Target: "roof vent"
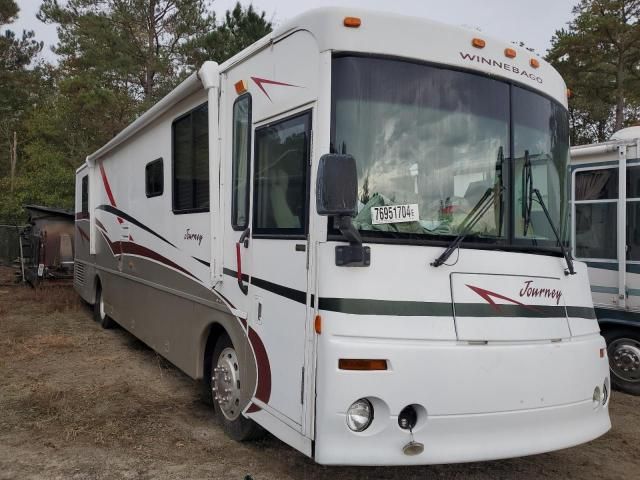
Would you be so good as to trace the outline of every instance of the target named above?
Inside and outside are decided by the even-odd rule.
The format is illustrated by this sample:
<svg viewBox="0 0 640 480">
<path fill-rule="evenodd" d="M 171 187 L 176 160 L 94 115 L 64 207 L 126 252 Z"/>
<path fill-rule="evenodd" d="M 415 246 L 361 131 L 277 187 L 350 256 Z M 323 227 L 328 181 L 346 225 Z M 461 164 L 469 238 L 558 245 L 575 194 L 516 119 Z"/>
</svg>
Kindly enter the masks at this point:
<svg viewBox="0 0 640 480">
<path fill-rule="evenodd" d="M 640 138 L 640 125 L 635 125 L 637 126 L 628 127 L 620 130 L 616 132 L 611 136 L 611 140 L 634 140 Z"/>
</svg>

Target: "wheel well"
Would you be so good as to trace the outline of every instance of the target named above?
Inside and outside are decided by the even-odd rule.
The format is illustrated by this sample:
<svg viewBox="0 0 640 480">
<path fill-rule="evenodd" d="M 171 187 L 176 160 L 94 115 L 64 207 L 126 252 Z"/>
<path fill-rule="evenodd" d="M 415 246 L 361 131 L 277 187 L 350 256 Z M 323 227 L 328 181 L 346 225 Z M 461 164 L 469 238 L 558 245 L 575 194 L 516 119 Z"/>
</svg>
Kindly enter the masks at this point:
<svg viewBox="0 0 640 480">
<path fill-rule="evenodd" d="M 601 320 L 599 321 L 601 333 L 610 332 L 616 330 L 628 330 L 638 332 L 640 335 L 640 323 L 635 321 L 613 321 Z"/>
<path fill-rule="evenodd" d="M 99 287 L 101 290 L 101 281 L 100 276 L 96 274 L 94 278 L 93 295 L 93 301 L 94 305 L 97 300 L 97 294 Z"/>
<path fill-rule="evenodd" d="M 211 366 L 209 360 L 213 352 L 216 343 L 219 337 L 227 331 L 218 323 L 211 323 L 208 328 L 208 332 L 205 332 L 205 343 L 201 360 L 202 364 L 203 379 L 208 386 L 211 376 Z"/>
</svg>

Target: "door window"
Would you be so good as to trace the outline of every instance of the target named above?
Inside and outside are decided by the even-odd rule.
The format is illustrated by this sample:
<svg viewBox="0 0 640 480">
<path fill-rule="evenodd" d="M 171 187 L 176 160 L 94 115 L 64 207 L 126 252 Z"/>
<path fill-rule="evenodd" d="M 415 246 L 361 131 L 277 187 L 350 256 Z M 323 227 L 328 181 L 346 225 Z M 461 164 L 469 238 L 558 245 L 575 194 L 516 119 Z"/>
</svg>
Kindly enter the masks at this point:
<svg viewBox="0 0 640 480">
<path fill-rule="evenodd" d="M 232 152 L 232 226 L 234 230 L 243 230 L 248 226 L 249 206 L 249 170 L 251 135 L 250 136 L 251 118 L 251 96 L 246 94 L 236 100 L 233 107 L 233 131 L 232 135 L 233 139 Z"/>
<path fill-rule="evenodd" d="M 627 256 L 627 261 L 640 261 L 640 166 L 632 166 L 627 168 L 627 174 L 626 178 L 627 182 L 626 227 L 626 234 Z"/>
<path fill-rule="evenodd" d="M 577 258 L 600 259 L 617 259 L 617 232 L 616 225 L 618 197 L 618 168 L 609 168 L 576 172 L 574 190 L 575 202 L 575 240 L 576 254 Z"/>
<path fill-rule="evenodd" d="M 305 237 L 307 229 L 308 193 L 308 169 L 311 120 L 310 111 L 296 116 L 273 123 L 256 130 L 254 181 L 254 202 L 253 231 L 254 235 L 268 235 Z"/>
</svg>

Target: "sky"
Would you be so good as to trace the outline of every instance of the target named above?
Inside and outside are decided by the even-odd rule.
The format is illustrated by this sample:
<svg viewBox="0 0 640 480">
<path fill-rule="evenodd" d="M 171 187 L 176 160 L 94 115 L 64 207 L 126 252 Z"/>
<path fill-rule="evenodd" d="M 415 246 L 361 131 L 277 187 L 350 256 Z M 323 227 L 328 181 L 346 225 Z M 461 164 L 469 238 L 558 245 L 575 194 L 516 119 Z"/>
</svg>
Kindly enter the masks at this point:
<svg viewBox="0 0 640 480">
<path fill-rule="evenodd" d="M 312 8 L 331 5 L 349 6 L 386 11 L 427 18 L 454 25 L 464 26 L 477 29 L 491 36 L 508 41 L 521 41 L 543 56 L 550 46 L 551 39 L 556 30 L 563 28 L 572 19 L 571 10 L 578 0 L 410 0 L 342 0 L 338 1 L 306 0 L 241 0 L 242 5 L 252 3 L 258 11 L 265 11 L 267 17 L 276 25 L 280 24 L 296 15 Z M 34 30 L 38 39 L 44 41 L 45 45 L 43 55 L 46 60 L 54 62 L 57 57 L 51 51 L 51 46 L 58 42 L 55 25 L 46 25 L 37 20 L 35 16 L 41 2 L 40 0 L 16 0 L 21 10 L 18 20 L 7 27 L 15 31 Z M 236 0 L 215 0 L 211 3 L 219 19 L 223 18 L 224 12 L 235 5 Z"/>
</svg>

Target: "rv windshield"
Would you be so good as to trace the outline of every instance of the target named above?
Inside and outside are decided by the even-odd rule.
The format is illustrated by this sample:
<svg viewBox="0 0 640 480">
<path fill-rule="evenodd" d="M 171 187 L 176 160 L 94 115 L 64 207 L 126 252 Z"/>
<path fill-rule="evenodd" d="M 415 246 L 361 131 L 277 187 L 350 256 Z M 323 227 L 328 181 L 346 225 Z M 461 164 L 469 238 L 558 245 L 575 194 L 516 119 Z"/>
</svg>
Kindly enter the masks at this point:
<svg viewBox="0 0 640 480">
<path fill-rule="evenodd" d="M 522 180 L 524 150 L 528 151 L 531 163 L 533 187 L 539 189 L 559 231 L 564 222 L 566 197 L 565 172 L 568 159 L 568 141 L 567 118 L 565 109 L 542 96 L 488 77 L 403 61 L 379 58 L 343 56 L 334 58 L 332 71 L 333 91 L 331 146 L 333 152 L 353 154 L 358 165 L 359 209 L 353 224 L 367 237 L 418 238 L 448 240 L 453 236 L 465 233 L 465 242 L 516 243 L 528 246 L 554 246 L 555 238 L 539 206 L 533 205 L 526 236 L 523 229 Z"/>
</svg>

